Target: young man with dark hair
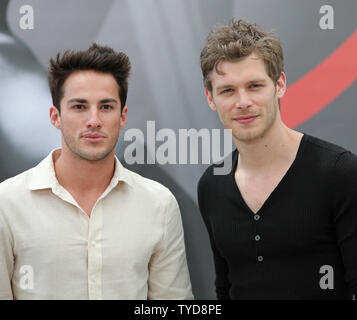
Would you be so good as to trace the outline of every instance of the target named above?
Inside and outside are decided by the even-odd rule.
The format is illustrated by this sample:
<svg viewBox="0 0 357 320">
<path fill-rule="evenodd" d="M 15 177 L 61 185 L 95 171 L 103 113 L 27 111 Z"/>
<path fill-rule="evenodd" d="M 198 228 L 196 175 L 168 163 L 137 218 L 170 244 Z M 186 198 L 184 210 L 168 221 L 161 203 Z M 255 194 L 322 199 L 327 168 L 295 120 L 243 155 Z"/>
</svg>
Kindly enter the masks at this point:
<svg viewBox="0 0 357 320">
<path fill-rule="evenodd" d="M 218 299 L 350 299 L 357 291 L 357 156 L 338 146 L 288 128 L 281 120 L 279 102 L 286 90 L 282 47 L 279 39 L 255 25 L 241 20 L 234 20 L 228 25 L 219 27 L 210 34 L 201 55 L 201 64 L 207 101 L 212 110 L 217 111 L 224 127 L 232 130 L 233 140 L 237 148 L 230 156 L 232 169 L 229 175 L 214 175 L 214 169 L 220 165 L 213 165 L 206 170 L 198 183 L 198 199 L 201 212 L 208 231 L 213 251 L 216 273 L 216 289 Z"/>
<path fill-rule="evenodd" d="M 55 150 L 37 166 L 0 184 L 0 299 L 193 299 L 187 265 L 181 217 L 177 201 L 169 190 L 158 183 L 140 176 L 124 168 L 114 154 L 119 133 L 126 123 L 128 109 L 126 105 L 130 60 L 124 53 L 117 53 L 111 48 L 94 44 L 88 50 L 76 52 L 69 51 L 50 60 L 49 82 L 53 103 L 50 112 L 51 123 L 62 132 L 62 148 Z"/>
</svg>

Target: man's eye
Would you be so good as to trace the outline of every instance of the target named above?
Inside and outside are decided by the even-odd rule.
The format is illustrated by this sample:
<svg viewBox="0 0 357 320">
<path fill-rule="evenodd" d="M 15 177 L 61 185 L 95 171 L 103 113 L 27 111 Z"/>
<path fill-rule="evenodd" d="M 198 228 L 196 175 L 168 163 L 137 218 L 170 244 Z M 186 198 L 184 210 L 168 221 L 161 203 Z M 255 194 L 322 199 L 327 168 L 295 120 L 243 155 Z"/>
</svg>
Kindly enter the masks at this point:
<svg viewBox="0 0 357 320">
<path fill-rule="evenodd" d="M 251 84 L 250 88 L 254 89 L 258 88 L 262 86 L 261 84 Z"/>
<path fill-rule="evenodd" d="M 105 110 L 110 110 L 114 108 L 110 105 L 103 105 L 101 108 Z"/>
<path fill-rule="evenodd" d="M 229 89 L 225 89 L 221 91 L 221 95 L 222 94 L 233 92 L 233 89 L 227 88 Z"/>
<path fill-rule="evenodd" d="M 83 105 L 74 105 L 72 108 L 76 110 L 81 110 L 85 108 L 85 106 Z"/>
</svg>

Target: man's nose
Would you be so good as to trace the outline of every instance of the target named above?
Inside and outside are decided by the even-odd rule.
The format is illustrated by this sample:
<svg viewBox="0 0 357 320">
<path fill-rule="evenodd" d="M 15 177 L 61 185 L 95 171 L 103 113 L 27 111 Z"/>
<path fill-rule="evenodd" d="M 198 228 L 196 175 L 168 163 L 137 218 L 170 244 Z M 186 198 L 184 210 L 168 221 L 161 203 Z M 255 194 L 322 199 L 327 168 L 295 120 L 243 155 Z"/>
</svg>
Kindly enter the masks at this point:
<svg viewBox="0 0 357 320">
<path fill-rule="evenodd" d="M 102 125 L 102 120 L 101 122 L 99 111 L 95 108 L 94 108 L 88 113 L 88 117 L 87 122 L 86 124 L 87 128 L 100 128 Z"/>
<path fill-rule="evenodd" d="M 252 105 L 252 102 L 249 94 L 246 90 L 243 90 L 239 91 L 236 103 L 236 108 L 243 109 L 245 109 Z"/>
</svg>

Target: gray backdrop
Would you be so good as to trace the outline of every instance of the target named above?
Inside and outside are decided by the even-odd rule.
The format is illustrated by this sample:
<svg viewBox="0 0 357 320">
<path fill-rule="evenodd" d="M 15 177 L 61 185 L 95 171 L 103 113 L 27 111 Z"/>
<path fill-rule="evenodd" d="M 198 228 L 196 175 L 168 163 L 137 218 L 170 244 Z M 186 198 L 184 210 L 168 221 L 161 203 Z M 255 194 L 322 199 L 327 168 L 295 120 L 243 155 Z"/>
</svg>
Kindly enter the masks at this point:
<svg viewBox="0 0 357 320">
<path fill-rule="evenodd" d="M 146 120 L 156 120 L 156 131 L 161 128 L 180 129 L 222 128 L 217 115 L 209 109 L 205 100 L 199 63 L 199 55 L 209 31 L 217 24 L 226 23 L 233 17 L 244 18 L 266 28 L 275 30 L 283 42 L 288 85 L 293 85 L 316 67 L 356 33 L 357 0 L 299 0 L 224 0 L 78 0 L 74 1 L 36 0 L 0 0 L 0 182 L 35 165 L 54 148 L 60 146 L 60 133 L 50 125 L 48 111 L 51 101 L 47 85 L 46 71 L 49 58 L 66 49 L 87 49 L 92 42 L 108 45 L 129 55 L 133 66 L 127 103 L 129 110 L 126 128 L 138 128 L 146 133 Z M 197 207 L 196 184 L 207 165 L 200 164 L 174 165 L 126 165 L 123 159 L 123 150 L 128 144 L 121 135 L 118 144 L 117 154 L 127 167 L 145 176 L 156 180 L 169 187 L 179 201 L 183 218 L 188 261 L 194 294 L 197 299 L 215 299 L 214 282 L 214 268 L 208 238 Z M 349 60 L 335 72 L 341 75 L 349 74 L 354 79 L 337 96 L 316 114 L 300 123 L 297 129 L 341 145 L 357 153 L 357 147 L 355 122 L 357 118 L 356 99 L 356 65 Z M 19 10 L 22 5 L 31 5 L 34 10 L 34 30 L 22 30 L 19 25 L 20 16 Z M 320 7 L 327 4 L 334 8 L 334 30 L 324 30 L 320 28 Z M 335 82 L 333 77 L 329 86 L 319 88 L 319 94 L 332 90 Z M 308 102 L 310 97 L 302 91 L 296 96 L 299 100 Z M 357 45 L 354 39 L 352 49 L 357 54 Z M 285 109 L 295 114 L 297 110 Z M 305 109 L 302 102 L 301 112 Z"/>
</svg>

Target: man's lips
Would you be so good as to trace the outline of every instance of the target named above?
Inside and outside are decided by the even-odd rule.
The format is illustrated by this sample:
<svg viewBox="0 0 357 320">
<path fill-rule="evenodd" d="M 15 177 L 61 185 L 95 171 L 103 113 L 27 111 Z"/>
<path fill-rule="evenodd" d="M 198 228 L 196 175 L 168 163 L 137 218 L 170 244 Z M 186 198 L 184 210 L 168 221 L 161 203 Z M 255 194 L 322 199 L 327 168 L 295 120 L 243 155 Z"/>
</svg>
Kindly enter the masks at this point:
<svg viewBox="0 0 357 320">
<path fill-rule="evenodd" d="M 235 117 L 235 121 L 236 121 L 242 124 L 245 124 L 253 122 L 258 116 L 256 115 L 250 115 L 248 116 L 244 116 L 236 118 Z"/>
<path fill-rule="evenodd" d="M 96 133 L 88 133 L 83 135 L 82 134 L 82 138 L 86 140 L 86 141 L 93 142 L 98 142 L 104 140 L 105 138 L 104 136 Z"/>
</svg>

